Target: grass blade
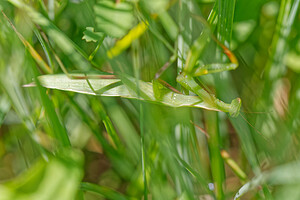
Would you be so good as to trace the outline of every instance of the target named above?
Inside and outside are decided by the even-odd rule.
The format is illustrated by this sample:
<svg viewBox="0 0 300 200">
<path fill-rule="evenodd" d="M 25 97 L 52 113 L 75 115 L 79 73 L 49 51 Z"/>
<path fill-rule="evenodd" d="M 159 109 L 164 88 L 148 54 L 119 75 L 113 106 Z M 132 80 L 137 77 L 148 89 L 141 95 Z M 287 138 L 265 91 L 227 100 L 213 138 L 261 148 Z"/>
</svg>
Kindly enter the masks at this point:
<svg viewBox="0 0 300 200">
<path fill-rule="evenodd" d="M 208 139 L 208 144 L 210 155 L 211 172 L 215 186 L 216 196 L 217 199 L 224 200 L 225 198 L 223 190 L 223 184 L 225 175 L 224 172 L 224 167 L 223 160 L 220 153 L 220 146 L 221 146 L 219 129 L 217 113 L 212 111 L 205 111 L 204 113 L 207 132 L 208 133 L 210 137 Z"/>
<path fill-rule="evenodd" d="M 89 58 L 88 55 L 77 45 L 62 32 L 50 21 L 41 14 L 20 0 L 9 0 L 9 2 L 13 4 L 15 6 L 25 11 L 34 23 L 40 26 L 50 37 L 73 62 L 77 64 L 75 65 L 81 68 L 79 69 L 87 69 L 88 65 L 82 58 L 83 56 L 88 62 Z M 92 64 L 97 66 L 98 65 L 93 62 L 91 62 Z"/>
<path fill-rule="evenodd" d="M 242 145 L 243 151 L 244 151 L 251 166 L 255 173 L 259 173 L 259 166 L 257 161 L 253 139 L 251 136 L 251 131 L 249 126 L 245 120 L 240 116 L 236 118 L 229 117 L 231 122 L 238 134 L 240 138 Z M 219 0 L 218 9 L 218 39 L 222 42 L 226 42 L 229 46 L 231 39 L 232 25 L 233 21 L 233 17 L 235 1 L 227 0 L 223 1 Z M 216 74 L 215 79 L 217 87 L 216 88 L 217 92 L 221 99 L 225 101 L 229 101 L 235 97 L 238 96 L 233 83 L 230 76 L 229 72 L 222 72 L 222 78 Z M 229 27 L 223 27 L 223 24 L 227 25 Z"/>
<path fill-rule="evenodd" d="M 96 193 L 100 195 L 101 196 L 105 197 L 106 199 L 113 200 L 129 200 L 125 196 L 120 193 L 109 188 L 94 184 L 85 182 L 82 182 L 80 185 L 80 189 L 84 191 L 87 191 Z"/>
<path fill-rule="evenodd" d="M 299 5 L 300 0 L 282 0 L 281 2 L 279 14 L 277 21 L 275 34 L 274 34 L 271 46 L 270 56 L 266 65 L 266 76 L 270 78 L 269 79 L 273 80 L 277 78 L 282 75 L 285 70 L 285 67 L 283 63 L 284 59 L 283 59 L 287 51 L 287 38 L 290 34 L 292 26 L 295 20 Z"/>
</svg>

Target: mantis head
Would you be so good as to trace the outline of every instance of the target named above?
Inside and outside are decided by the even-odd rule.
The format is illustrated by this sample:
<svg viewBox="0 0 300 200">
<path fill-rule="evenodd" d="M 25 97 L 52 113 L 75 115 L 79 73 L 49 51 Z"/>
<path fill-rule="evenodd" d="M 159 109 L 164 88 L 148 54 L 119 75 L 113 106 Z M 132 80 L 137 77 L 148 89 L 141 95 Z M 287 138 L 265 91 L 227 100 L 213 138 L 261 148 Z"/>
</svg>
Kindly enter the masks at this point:
<svg viewBox="0 0 300 200">
<path fill-rule="evenodd" d="M 237 98 L 233 100 L 232 101 L 230 105 L 229 113 L 231 117 L 237 117 L 239 115 L 241 106 L 241 99 L 239 98 Z"/>
</svg>

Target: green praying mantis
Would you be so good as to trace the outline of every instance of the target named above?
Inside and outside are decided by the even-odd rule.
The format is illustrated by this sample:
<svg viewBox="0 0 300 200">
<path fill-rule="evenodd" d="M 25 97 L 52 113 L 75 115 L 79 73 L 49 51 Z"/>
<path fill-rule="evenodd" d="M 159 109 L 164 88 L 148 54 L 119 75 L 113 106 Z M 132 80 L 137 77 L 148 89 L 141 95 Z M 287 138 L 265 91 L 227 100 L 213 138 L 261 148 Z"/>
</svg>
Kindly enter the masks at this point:
<svg viewBox="0 0 300 200">
<path fill-rule="evenodd" d="M 74 83 L 78 85 L 78 81 L 82 81 L 86 80 L 86 83 L 92 92 L 90 92 L 91 94 L 113 96 L 119 96 L 127 98 L 136 98 L 144 100 L 148 100 L 158 102 L 172 106 L 193 106 L 197 107 L 198 102 L 202 103 L 199 107 L 206 108 L 212 110 L 220 111 L 229 113 L 231 117 L 236 117 L 239 115 L 241 106 L 241 99 L 239 98 L 234 99 L 230 104 L 223 102 L 214 95 L 206 91 L 203 87 L 199 85 L 195 79 L 195 77 L 207 74 L 237 69 L 238 65 L 238 61 L 232 52 L 222 44 L 218 43 L 224 51 L 224 52 L 228 57 L 231 63 L 217 63 L 198 66 L 197 62 L 203 53 L 207 42 L 211 36 L 210 28 L 204 28 L 199 36 L 190 48 L 188 53 L 183 71 L 177 76 L 176 81 L 186 89 L 196 94 L 198 96 L 193 96 L 178 94 L 177 90 L 168 85 L 162 84 L 172 91 L 166 95 L 170 99 L 177 95 L 177 97 L 183 101 L 189 101 L 189 104 L 173 104 L 166 100 L 161 100 L 155 99 L 155 95 L 154 86 L 153 86 L 140 80 L 138 86 L 133 77 L 132 79 L 119 73 L 120 80 L 114 76 L 108 75 L 70 75 L 59 58 L 52 49 L 54 57 L 61 68 L 68 78 L 68 85 Z M 41 67 L 45 68 L 49 68 L 34 49 L 21 35 L 10 22 L 14 30 L 17 34 L 19 38 L 28 49 L 32 56 Z M 141 29 L 137 34 L 142 34 L 147 27 L 147 22 L 138 24 L 139 29 Z M 141 91 L 147 91 L 147 95 L 138 95 L 126 94 L 137 90 L 139 89 Z M 53 87 L 42 83 L 45 87 L 66 90 L 76 91 L 76 89 Z M 105 80 L 106 82 L 102 84 L 99 88 L 95 82 L 98 80 Z M 108 57 L 112 58 L 113 56 L 112 51 L 108 51 Z M 131 38 L 130 42 L 132 42 L 132 38 L 136 38 L 139 36 L 133 37 L 124 36 L 125 39 Z M 77 91 L 83 93 L 90 93 L 86 91 Z M 133 30 L 128 34 L 134 34 Z M 119 44 L 123 42 L 121 38 Z M 96 92 L 101 89 L 101 93 Z M 46 42 L 48 38 L 44 38 Z M 86 86 L 83 90 L 87 90 Z"/>
</svg>

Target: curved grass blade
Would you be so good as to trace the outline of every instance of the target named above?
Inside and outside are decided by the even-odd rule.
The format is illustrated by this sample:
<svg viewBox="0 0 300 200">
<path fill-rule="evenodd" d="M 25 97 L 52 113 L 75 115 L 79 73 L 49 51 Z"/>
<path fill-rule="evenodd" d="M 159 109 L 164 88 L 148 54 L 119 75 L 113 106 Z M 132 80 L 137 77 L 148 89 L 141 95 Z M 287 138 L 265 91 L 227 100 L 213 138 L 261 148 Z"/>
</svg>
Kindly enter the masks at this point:
<svg viewBox="0 0 300 200">
<path fill-rule="evenodd" d="M 48 44 L 44 41 L 40 32 L 36 29 L 35 28 L 34 32 L 40 43 L 42 47 L 46 57 L 48 64 L 51 69 L 53 69 L 53 63 L 52 56 L 50 54 L 50 50 Z"/>
</svg>

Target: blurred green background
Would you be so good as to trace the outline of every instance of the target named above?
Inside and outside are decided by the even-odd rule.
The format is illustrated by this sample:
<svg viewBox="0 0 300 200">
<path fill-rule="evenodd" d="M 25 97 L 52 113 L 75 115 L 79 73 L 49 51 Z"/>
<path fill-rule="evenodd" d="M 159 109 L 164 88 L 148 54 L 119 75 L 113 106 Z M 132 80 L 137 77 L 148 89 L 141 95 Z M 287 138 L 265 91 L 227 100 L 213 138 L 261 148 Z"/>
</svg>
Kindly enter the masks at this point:
<svg viewBox="0 0 300 200">
<path fill-rule="evenodd" d="M 59 199 L 65 200 L 124 199 L 235 199 L 300 199 L 300 163 L 299 159 L 300 119 L 300 31 L 299 0 L 125 0 L 1 0 L 0 5 L 0 102 L 0 200 Z M 183 70 L 189 50 L 202 31 L 210 28 L 210 37 L 202 43 L 205 47 L 196 65 L 214 63 L 229 63 L 219 42 L 223 44 L 238 58 L 239 67 L 235 70 L 201 76 L 196 81 L 224 102 L 230 103 L 232 99 L 240 97 L 242 101 L 241 114 L 236 118 L 230 117 L 227 113 L 211 111 L 191 106 L 179 108 L 163 105 L 160 97 L 173 89 L 192 95 L 176 82 L 176 76 Z M 89 79 L 83 80 L 85 75 L 127 75 L 146 82 L 153 82 L 153 91 L 137 91 L 136 97 L 145 94 L 155 95 L 156 100 L 151 102 L 125 98 L 117 91 L 115 97 L 81 94 L 94 92 L 91 87 L 81 89 L 83 83 L 90 86 Z M 81 74 L 80 81 L 66 78 L 66 82 L 54 82 L 51 90 L 43 83 L 41 76 L 47 80 L 50 74 L 55 78 L 64 73 Z M 171 86 L 154 88 L 157 72 L 163 81 Z M 91 81 L 101 82 L 101 78 L 93 77 Z M 123 78 L 121 84 L 130 87 Z M 138 82 L 134 82 L 134 88 L 140 88 Z"/>
</svg>

